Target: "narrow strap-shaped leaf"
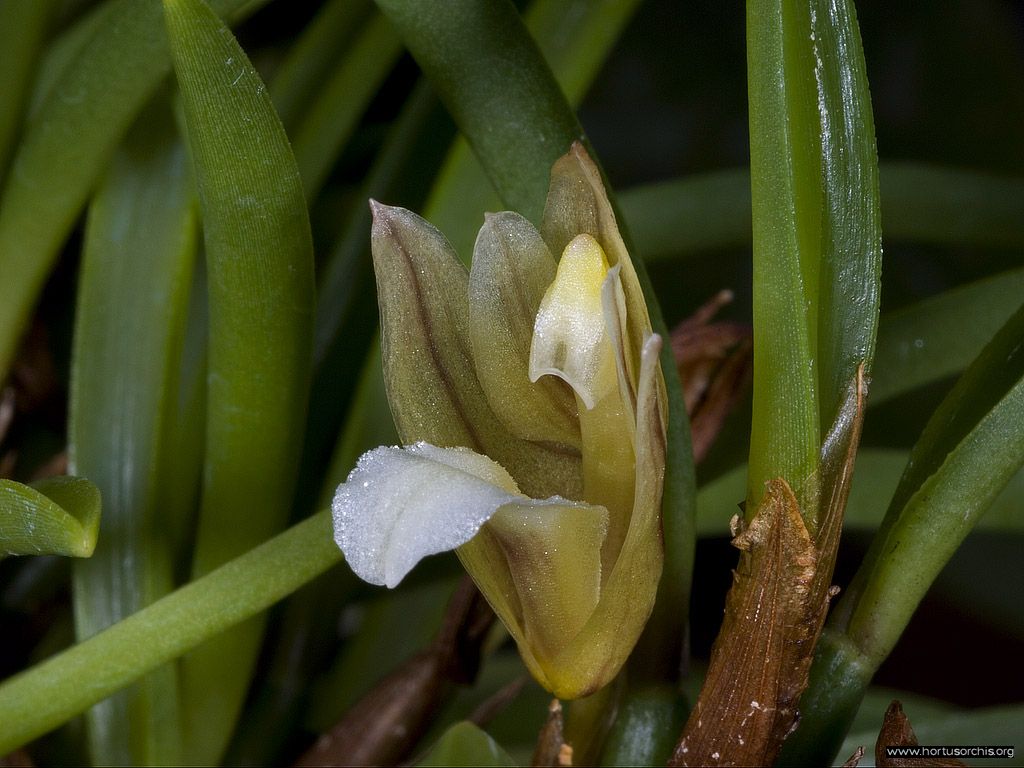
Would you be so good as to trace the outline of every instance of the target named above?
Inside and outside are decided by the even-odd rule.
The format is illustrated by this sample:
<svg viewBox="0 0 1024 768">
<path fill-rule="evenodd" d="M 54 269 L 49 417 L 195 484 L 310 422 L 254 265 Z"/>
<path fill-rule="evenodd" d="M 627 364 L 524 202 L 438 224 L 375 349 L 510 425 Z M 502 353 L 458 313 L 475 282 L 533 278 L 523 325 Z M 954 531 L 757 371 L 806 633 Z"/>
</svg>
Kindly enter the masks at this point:
<svg viewBox="0 0 1024 768">
<path fill-rule="evenodd" d="M 749 0 L 747 4 L 747 40 L 753 241 L 754 393 L 746 515 L 752 515 L 769 479 L 786 478 L 796 494 L 804 515 L 816 515 L 816 496 L 810 483 L 817 470 L 820 443 L 819 398 L 815 370 L 821 250 L 821 142 L 809 48 L 807 9 L 795 10 L 799 3 L 786 0 Z"/>
<path fill-rule="evenodd" d="M 109 4 L 95 33 L 64 66 L 21 141 L 10 163 L 19 170 L 7 177 L 0 199 L 0 272 L 5 276 L 0 285 L 0 377 L 5 377 L 30 311 L 61 247 L 98 176 L 134 118 L 171 67 L 159 4 L 134 0 L 106 0 Z M 215 0 L 215 10 L 236 22 L 267 0 Z"/>
<path fill-rule="evenodd" d="M 106 498 L 100 545 L 94 558 L 79 565 L 74 574 L 76 630 L 79 638 L 89 637 L 161 597 L 173 587 L 174 538 L 165 534 L 175 527 L 159 488 L 167 471 L 166 435 L 175 413 L 177 377 L 197 243 L 198 225 L 187 156 L 175 133 L 168 99 L 160 99 L 133 128 L 99 189 L 89 211 L 78 298 L 69 421 L 69 455 L 72 472 L 91 477 Z M 90 712 L 90 748 L 96 764 L 171 763 L 180 760 L 174 670 L 163 670 L 134 691 L 106 701 Z"/>
<path fill-rule="evenodd" d="M 853 0 L 811 2 L 810 35 L 815 62 L 816 104 L 821 140 L 821 184 L 822 188 L 820 302 L 816 356 L 822 440 L 835 428 L 851 385 L 863 365 L 862 377 L 870 379 L 879 315 L 882 238 L 878 163 L 872 109 L 863 50 Z M 826 475 L 822 478 L 823 492 L 837 481 Z M 831 475 L 825 456 L 824 474 Z"/>
<path fill-rule="evenodd" d="M 792 483 L 812 532 L 819 525 L 818 490 L 827 495 L 834 477 L 817 475 L 819 452 L 860 365 L 869 375 L 878 315 L 881 238 L 877 163 L 872 116 L 862 50 L 852 3 L 794 2 L 787 0 L 751 0 L 748 4 L 748 47 L 754 259 L 754 405 L 747 509 L 754 509 L 767 479 L 784 476 Z"/>
<path fill-rule="evenodd" d="M 164 9 L 176 73 L 181 91 L 202 208 L 209 279 L 210 335 L 206 454 L 202 506 L 193 570 L 199 576 L 267 538 L 288 518 L 308 394 L 312 338 L 313 268 L 311 235 L 299 174 L 286 137 L 261 80 L 226 27 L 203 0 L 165 0 Z M 193 655 L 183 667 L 183 712 L 187 714 L 188 759 L 215 763 L 224 749 L 247 688 L 262 629 L 259 622 L 230 633 Z"/>
<path fill-rule="evenodd" d="M 327 509 L 93 637 L 0 684 L 0 752 L 7 753 L 64 722 L 153 669 L 199 646 L 202 642 L 255 615 L 341 561 L 341 554 L 332 539 L 330 513 Z M 68 681 L 86 681 L 90 684 L 68 685 Z"/>
<path fill-rule="evenodd" d="M 74 477 L 56 477 L 30 486 L 0 478 L 0 557 L 7 555 L 61 555 L 75 557 L 88 557 L 93 554 L 99 529 L 101 500 L 99 490 L 87 480 Z"/>
<path fill-rule="evenodd" d="M 0 51 L 4 52 L 0 60 L 0 182 L 4 178 L 12 144 L 22 124 L 24 116 L 23 108 L 29 88 L 33 69 L 53 6 L 53 0 L 5 0 L 0 6 Z"/>
</svg>

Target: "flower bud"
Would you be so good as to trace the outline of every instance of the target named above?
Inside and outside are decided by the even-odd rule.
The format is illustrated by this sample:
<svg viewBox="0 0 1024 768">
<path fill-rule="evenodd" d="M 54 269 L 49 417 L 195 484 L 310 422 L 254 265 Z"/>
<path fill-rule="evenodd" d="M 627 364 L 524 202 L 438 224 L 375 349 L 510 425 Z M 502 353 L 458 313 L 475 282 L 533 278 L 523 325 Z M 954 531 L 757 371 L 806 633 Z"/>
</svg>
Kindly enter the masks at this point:
<svg viewBox="0 0 1024 768">
<path fill-rule="evenodd" d="M 658 358 L 662 339 L 653 333 L 636 274 L 620 236 L 596 166 L 578 144 L 554 166 L 541 233 L 515 212 L 488 215 L 477 241 L 469 274 L 440 232 L 412 212 L 375 203 L 372 245 L 381 312 L 383 365 L 388 396 L 403 447 L 382 447 L 366 453 L 337 493 L 333 504 L 336 539 L 354 571 L 369 582 L 394 586 L 423 556 L 453 549 L 518 644 L 523 659 L 539 682 L 561 699 L 585 696 L 611 681 L 629 655 L 651 611 L 662 566 L 660 511 L 665 459 L 665 393 Z"/>
</svg>

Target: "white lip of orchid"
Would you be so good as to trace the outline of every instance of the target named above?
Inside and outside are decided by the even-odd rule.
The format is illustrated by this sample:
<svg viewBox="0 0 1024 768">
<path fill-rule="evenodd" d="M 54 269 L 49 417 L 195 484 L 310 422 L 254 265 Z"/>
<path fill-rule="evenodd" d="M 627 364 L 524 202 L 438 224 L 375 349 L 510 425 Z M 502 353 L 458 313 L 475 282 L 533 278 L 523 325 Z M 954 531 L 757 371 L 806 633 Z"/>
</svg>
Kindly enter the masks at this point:
<svg viewBox="0 0 1024 768">
<path fill-rule="evenodd" d="M 619 280 L 619 266 L 610 269 L 604 252 L 594 236 L 582 234 L 572 240 L 563 251 L 554 280 L 544 296 L 536 316 L 529 363 L 529 379 L 535 383 L 542 375 L 555 375 L 568 383 L 588 410 L 593 409 L 598 402 L 619 386 L 614 351 L 608 327 L 612 314 L 606 303 L 611 292 L 604 290 L 606 283 Z"/>
<path fill-rule="evenodd" d="M 409 447 L 383 446 L 364 453 L 346 481 L 337 490 L 332 504 L 335 538 L 353 572 L 365 581 L 393 588 L 425 556 L 455 549 L 473 538 L 484 524 L 505 505 L 536 507 L 549 506 L 592 508 L 606 514 L 603 509 L 557 497 L 536 501 L 522 494 L 507 471 L 491 459 L 466 448 L 440 448 L 421 441 Z"/>
</svg>

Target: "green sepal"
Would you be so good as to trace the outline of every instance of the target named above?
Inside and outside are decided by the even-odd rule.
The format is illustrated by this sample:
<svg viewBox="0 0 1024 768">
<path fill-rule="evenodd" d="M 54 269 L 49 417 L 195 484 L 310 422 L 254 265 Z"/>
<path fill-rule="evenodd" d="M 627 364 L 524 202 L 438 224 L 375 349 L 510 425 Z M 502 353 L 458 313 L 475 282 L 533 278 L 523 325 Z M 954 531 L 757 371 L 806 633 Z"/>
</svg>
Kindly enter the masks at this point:
<svg viewBox="0 0 1024 768">
<path fill-rule="evenodd" d="M 476 241 L 469 281 L 470 336 L 476 372 L 492 409 L 508 430 L 522 439 L 558 442 L 580 448 L 580 432 L 575 398 L 563 381 L 549 376 L 532 383 L 529 379 L 529 362 L 535 319 L 546 290 L 555 278 L 557 263 L 538 232 L 526 219 L 513 211 L 488 215 Z"/>
<path fill-rule="evenodd" d="M 579 453 L 569 446 L 523 440 L 510 433 L 495 414 L 475 372 L 470 341 L 469 274 L 443 235 L 425 220 L 407 210 L 371 202 L 374 218 L 371 240 L 381 316 L 382 352 L 386 389 L 399 436 L 404 444 L 425 441 L 441 447 L 464 446 L 491 457 L 508 470 L 525 494 L 537 498 L 559 495 L 574 499 L 582 498 L 582 484 Z"/>
</svg>

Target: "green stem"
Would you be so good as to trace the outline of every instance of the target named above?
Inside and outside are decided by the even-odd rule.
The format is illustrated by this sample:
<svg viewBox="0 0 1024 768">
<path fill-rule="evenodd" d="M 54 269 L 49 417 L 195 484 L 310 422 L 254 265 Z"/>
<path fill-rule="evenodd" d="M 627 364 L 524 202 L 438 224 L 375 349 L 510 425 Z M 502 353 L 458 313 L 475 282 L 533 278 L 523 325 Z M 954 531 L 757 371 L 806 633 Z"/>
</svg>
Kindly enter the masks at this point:
<svg viewBox="0 0 1024 768">
<path fill-rule="evenodd" d="M 341 561 L 341 554 L 334 542 L 330 512 L 325 510 L 98 634 L 0 684 L 0 753 L 5 754 L 58 726 L 153 669 L 189 651 L 206 640 L 255 615 Z"/>
</svg>

